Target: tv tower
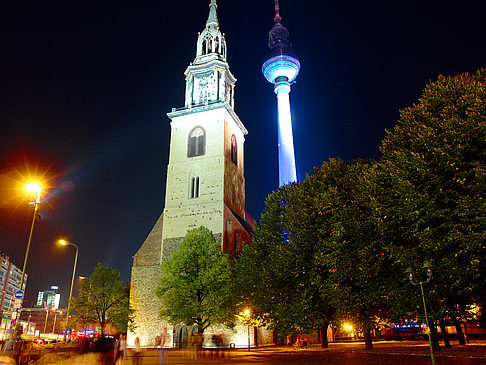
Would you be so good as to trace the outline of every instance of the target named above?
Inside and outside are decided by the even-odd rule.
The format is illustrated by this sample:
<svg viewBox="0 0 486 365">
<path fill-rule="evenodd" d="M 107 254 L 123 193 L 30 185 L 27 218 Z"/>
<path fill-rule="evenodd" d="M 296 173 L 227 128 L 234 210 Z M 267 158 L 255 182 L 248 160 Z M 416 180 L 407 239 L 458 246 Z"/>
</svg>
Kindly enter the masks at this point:
<svg viewBox="0 0 486 365">
<path fill-rule="evenodd" d="M 275 85 L 274 90 L 277 95 L 278 105 L 278 145 L 279 167 L 279 187 L 297 181 L 292 126 L 290 108 L 289 95 L 291 88 L 290 86 L 296 78 L 300 69 L 300 63 L 298 59 L 294 54 L 289 39 L 289 31 L 281 23 L 278 0 L 275 0 L 275 24 L 269 32 L 269 39 L 270 57 L 266 60 L 262 66 L 262 70 L 263 74 L 268 81 Z"/>
</svg>

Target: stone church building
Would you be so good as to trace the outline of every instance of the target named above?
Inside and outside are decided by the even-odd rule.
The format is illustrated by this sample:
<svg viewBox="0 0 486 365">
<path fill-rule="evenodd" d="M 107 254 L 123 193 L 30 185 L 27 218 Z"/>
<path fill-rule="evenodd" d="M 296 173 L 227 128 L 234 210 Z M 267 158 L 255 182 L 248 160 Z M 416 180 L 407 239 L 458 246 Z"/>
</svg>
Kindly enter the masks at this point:
<svg viewBox="0 0 486 365">
<path fill-rule="evenodd" d="M 252 219 L 245 211 L 244 144 L 247 131 L 234 110 L 234 90 L 236 78 L 230 72 L 226 57 L 227 49 L 224 35 L 219 29 L 216 0 L 211 0 L 205 29 L 198 34 L 196 56 L 185 72 L 185 105 L 181 108 L 173 108 L 168 115 L 171 121 L 170 153 L 167 174 L 165 208 L 144 242 L 133 258 L 130 305 L 135 309 L 135 332 L 128 332 L 128 344 L 133 345 L 135 337 L 139 337 L 143 347 L 155 346 L 155 337 L 160 334 L 162 327 L 166 327 L 171 336 L 169 346 L 178 347 L 184 344 L 191 329 L 181 325 L 172 326 L 159 319 L 160 299 L 154 294 L 159 283 L 161 263 L 167 260 L 189 230 L 201 226 L 208 227 L 219 239 L 223 250 L 237 257 L 243 243 L 251 240 Z M 246 327 L 240 326 L 232 330 L 210 327 L 204 333 L 224 333 L 226 344 L 232 343 L 238 346 L 248 345 Z M 251 342 L 262 344 L 272 340 L 270 331 L 259 329 L 251 332 Z"/>
</svg>

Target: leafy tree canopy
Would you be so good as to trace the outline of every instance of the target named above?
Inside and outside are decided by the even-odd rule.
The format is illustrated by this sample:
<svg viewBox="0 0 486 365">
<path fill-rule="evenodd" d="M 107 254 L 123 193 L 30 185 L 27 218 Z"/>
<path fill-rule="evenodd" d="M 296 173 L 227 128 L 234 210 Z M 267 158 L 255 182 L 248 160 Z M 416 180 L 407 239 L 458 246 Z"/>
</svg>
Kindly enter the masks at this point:
<svg viewBox="0 0 486 365">
<path fill-rule="evenodd" d="M 381 149 L 383 156 L 380 165 L 380 171 L 375 180 L 382 190 L 376 201 L 378 217 L 395 256 L 405 266 L 420 266 L 424 260 L 431 260 L 437 267 L 430 288 L 431 304 L 436 303 L 435 313 L 451 314 L 460 307 L 465 308 L 468 302 L 484 301 L 486 284 L 486 123 L 486 70 L 481 70 L 472 75 L 467 73 L 452 77 L 440 76 L 438 80 L 427 85 L 418 103 L 401 111 L 399 124 L 384 138 Z"/>
<path fill-rule="evenodd" d="M 115 327 L 119 333 L 124 333 L 129 329 L 134 329 L 133 323 L 133 315 L 134 311 L 129 307 L 129 288 L 123 284 L 118 271 L 110 267 L 105 267 L 99 262 L 92 275 L 88 278 L 81 281 L 80 285 L 79 296 L 72 299 L 71 308 L 75 314 L 74 317 L 75 321 L 83 325 L 92 324 L 100 325 L 102 335 L 106 333 L 107 325 L 111 325 Z"/>
<path fill-rule="evenodd" d="M 173 324 L 183 323 L 189 326 L 196 325 L 199 331 L 203 332 L 210 324 L 220 324 L 233 325 L 236 299 L 232 292 L 234 276 L 234 266 L 231 258 L 228 254 L 221 251 L 221 245 L 214 237 L 211 231 L 204 227 L 200 227 L 189 231 L 169 259 L 162 264 L 162 277 L 156 293 L 162 302 L 160 313 L 161 317 Z"/>
</svg>

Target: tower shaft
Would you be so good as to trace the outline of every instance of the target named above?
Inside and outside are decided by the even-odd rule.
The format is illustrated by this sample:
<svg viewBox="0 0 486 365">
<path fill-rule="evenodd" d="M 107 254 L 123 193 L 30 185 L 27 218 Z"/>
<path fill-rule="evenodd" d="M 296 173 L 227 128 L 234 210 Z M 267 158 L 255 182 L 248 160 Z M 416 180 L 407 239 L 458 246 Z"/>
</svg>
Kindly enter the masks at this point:
<svg viewBox="0 0 486 365">
<path fill-rule="evenodd" d="M 297 180 L 293 137 L 289 95 L 290 89 L 290 85 L 286 82 L 275 85 L 275 93 L 277 94 L 278 106 L 278 146 L 279 168 L 279 186 L 281 186 L 298 181 Z"/>
</svg>

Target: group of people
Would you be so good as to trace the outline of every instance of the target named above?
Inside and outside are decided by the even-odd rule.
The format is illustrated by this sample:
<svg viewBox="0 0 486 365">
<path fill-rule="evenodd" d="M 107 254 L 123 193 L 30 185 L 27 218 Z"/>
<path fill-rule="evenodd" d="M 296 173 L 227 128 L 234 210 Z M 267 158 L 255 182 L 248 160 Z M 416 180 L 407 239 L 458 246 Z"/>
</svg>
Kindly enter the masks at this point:
<svg viewBox="0 0 486 365">
<path fill-rule="evenodd" d="M 214 334 L 211 339 L 214 346 L 212 350 L 207 353 L 202 353 L 204 338 L 201 333 L 196 332 L 189 335 L 187 342 L 186 350 L 183 352 L 183 356 L 190 359 L 199 359 L 203 357 L 219 357 L 223 344 L 223 339 L 221 335 Z M 156 336 L 155 343 L 158 350 L 159 364 L 164 365 L 168 363 L 168 349 L 170 342 L 170 336 L 167 331 L 167 328 L 163 327 L 161 331 L 160 335 Z M 121 365 L 127 357 L 127 345 L 126 336 L 121 333 L 116 340 L 113 347 L 113 356 L 115 365 Z M 140 337 L 135 337 L 134 344 L 132 362 L 133 365 L 139 365 L 140 361 L 141 350 Z"/>
<path fill-rule="evenodd" d="M 125 335 L 121 334 L 115 342 L 114 347 L 114 361 L 115 365 L 121 365 L 123 361 L 127 356 L 127 344 Z M 133 348 L 132 365 L 139 365 L 140 361 L 140 355 L 141 349 L 140 340 L 137 336 L 134 341 L 135 348 Z"/>
</svg>

